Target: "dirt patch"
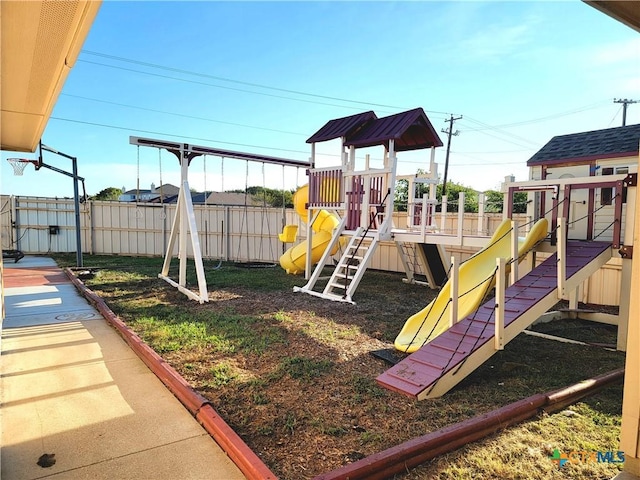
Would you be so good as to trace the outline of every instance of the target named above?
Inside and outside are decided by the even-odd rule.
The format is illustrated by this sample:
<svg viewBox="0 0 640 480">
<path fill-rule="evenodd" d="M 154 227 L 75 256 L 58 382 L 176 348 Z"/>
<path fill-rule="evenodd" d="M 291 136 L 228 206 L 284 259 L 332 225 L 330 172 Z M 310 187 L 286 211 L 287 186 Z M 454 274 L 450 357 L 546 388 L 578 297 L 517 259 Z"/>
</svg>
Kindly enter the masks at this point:
<svg viewBox="0 0 640 480">
<path fill-rule="evenodd" d="M 304 283 L 298 278 L 293 280 L 278 269 L 262 270 L 260 283 L 251 287 L 212 287 L 209 304 L 199 305 L 154 278 L 119 279 L 117 274 L 102 273 L 88 285 L 107 300 L 113 310 L 167 360 L 194 388 L 210 399 L 215 409 L 282 480 L 308 479 L 405 441 L 537 393 L 555 389 L 622 366 L 624 358 L 621 354 L 591 347 L 563 344 L 526 336 L 516 338 L 444 397 L 420 402 L 378 387 L 374 379 L 390 365 L 371 353 L 382 349 L 401 359 L 391 348 L 395 337 L 408 317 L 425 306 L 437 293 L 421 286 L 403 284 L 400 275 L 368 271 L 356 297 L 357 305 L 332 302 L 290 291 L 292 282 Z M 251 285 L 253 273 L 227 267 L 224 280 L 227 285 Z M 442 458 L 408 474 L 406 478 L 437 478 L 444 467 Z M 600 409 L 616 414 L 618 390 L 593 399 Z M 614 343 L 615 328 L 595 325 L 591 334 Z M 569 331 L 579 340 L 583 329 L 579 321 L 572 321 Z M 547 452 L 544 434 L 535 449 Z M 547 478 L 548 471 L 532 472 L 531 478 Z M 550 461 L 544 456 L 538 463 L 545 464 Z M 543 332 L 546 325 L 536 327 Z"/>
</svg>

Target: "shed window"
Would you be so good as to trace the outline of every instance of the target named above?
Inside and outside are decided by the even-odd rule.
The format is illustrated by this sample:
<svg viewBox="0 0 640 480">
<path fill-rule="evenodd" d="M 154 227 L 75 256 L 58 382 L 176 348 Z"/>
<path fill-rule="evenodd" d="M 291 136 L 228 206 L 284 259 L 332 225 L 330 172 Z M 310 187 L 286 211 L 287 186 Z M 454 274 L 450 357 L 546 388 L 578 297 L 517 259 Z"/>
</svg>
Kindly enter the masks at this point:
<svg viewBox="0 0 640 480">
<path fill-rule="evenodd" d="M 613 187 L 601 188 L 601 205 L 611 205 L 613 200 Z M 629 168 L 625 166 L 625 167 L 607 167 L 602 169 L 602 176 L 617 174 L 628 174 Z M 626 203 L 626 197 L 627 193 L 626 189 L 622 189 L 622 199 L 623 203 Z"/>
</svg>

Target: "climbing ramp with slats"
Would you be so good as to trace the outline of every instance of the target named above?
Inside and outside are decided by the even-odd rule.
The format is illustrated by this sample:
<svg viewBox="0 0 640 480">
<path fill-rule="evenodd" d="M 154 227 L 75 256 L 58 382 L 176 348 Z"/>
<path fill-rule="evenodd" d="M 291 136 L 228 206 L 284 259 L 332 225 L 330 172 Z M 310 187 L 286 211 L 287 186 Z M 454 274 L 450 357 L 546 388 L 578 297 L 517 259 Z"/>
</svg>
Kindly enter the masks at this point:
<svg viewBox="0 0 640 480">
<path fill-rule="evenodd" d="M 496 300 L 492 299 L 482 305 L 478 311 L 462 320 L 378 377 L 377 381 L 381 386 L 417 399 L 436 398 L 447 392 L 498 351 L 495 340 Z M 524 277 L 505 289 L 503 345 L 510 341 L 559 301 L 558 282 L 558 256 L 554 254 Z M 611 258 L 611 244 L 606 242 L 568 241 L 566 248 L 566 275 L 564 285 L 565 292 L 569 292 L 593 274 Z"/>
</svg>

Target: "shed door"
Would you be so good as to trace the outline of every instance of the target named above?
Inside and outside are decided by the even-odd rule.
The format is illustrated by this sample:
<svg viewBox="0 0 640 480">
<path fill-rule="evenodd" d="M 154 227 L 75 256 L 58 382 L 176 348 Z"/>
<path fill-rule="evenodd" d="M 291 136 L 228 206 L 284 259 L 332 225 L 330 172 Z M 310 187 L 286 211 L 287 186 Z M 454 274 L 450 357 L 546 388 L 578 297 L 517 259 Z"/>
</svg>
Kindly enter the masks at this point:
<svg viewBox="0 0 640 480">
<path fill-rule="evenodd" d="M 578 190 L 573 190 L 571 194 L 568 224 L 568 235 L 569 239 L 583 240 L 587 239 L 588 217 L 588 189 L 582 189 Z M 562 167 L 548 168 L 546 179 L 557 179 L 587 177 L 589 176 L 589 165 L 582 165 L 580 166 Z M 547 194 L 546 204 L 548 209 L 552 205 L 551 200 L 551 195 Z M 559 215 L 562 215 L 562 207 L 560 207 Z M 550 221 L 550 214 L 548 218 Z"/>
</svg>

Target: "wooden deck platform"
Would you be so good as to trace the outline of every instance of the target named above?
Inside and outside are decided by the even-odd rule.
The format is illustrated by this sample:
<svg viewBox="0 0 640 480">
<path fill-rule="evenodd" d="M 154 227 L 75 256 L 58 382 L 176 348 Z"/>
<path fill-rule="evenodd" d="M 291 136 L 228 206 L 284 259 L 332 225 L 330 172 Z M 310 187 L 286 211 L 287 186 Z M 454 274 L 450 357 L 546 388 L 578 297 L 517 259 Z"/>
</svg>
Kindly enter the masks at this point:
<svg viewBox="0 0 640 480">
<path fill-rule="evenodd" d="M 495 299 L 490 299 L 473 314 L 465 318 L 414 353 L 377 377 L 377 383 L 388 389 L 419 399 L 438 397 L 447 392 L 496 352 L 494 345 L 495 319 Z M 505 319 L 504 340 L 505 344 L 526 328 L 558 301 L 557 282 L 557 256 L 554 254 L 524 277 L 505 290 Z M 568 288 L 574 288 L 591 275 L 611 257 L 611 244 L 606 242 L 568 241 L 567 246 L 566 276 Z"/>
</svg>

